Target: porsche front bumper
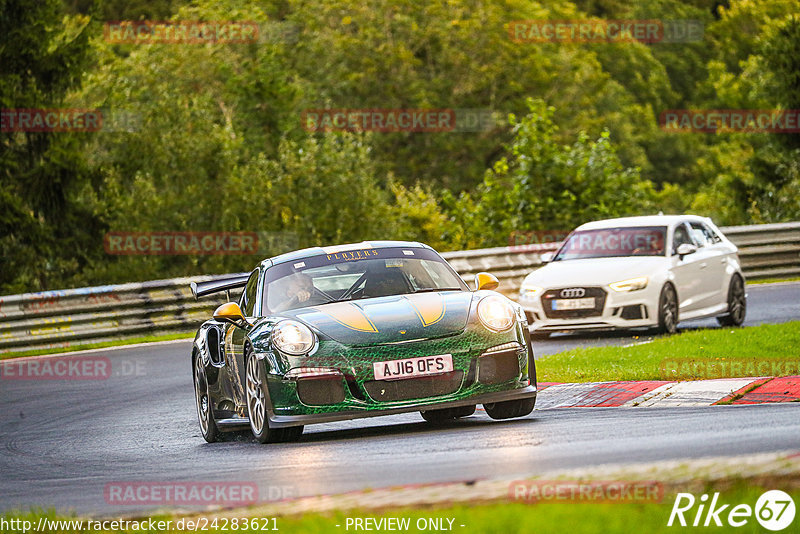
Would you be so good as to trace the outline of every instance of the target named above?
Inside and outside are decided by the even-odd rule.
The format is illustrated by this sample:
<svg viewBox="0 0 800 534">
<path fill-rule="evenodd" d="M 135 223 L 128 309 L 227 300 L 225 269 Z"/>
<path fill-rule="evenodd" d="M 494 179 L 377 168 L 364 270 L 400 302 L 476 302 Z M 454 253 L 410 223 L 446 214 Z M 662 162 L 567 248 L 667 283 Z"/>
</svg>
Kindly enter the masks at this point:
<svg viewBox="0 0 800 534">
<path fill-rule="evenodd" d="M 263 358 L 267 369 L 268 405 L 267 409 L 270 425 L 276 428 L 401 413 L 507 401 L 535 397 L 537 392 L 535 364 L 529 360 L 527 324 L 521 322 L 503 335 L 470 328 L 456 335 L 438 339 L 422 340 L 402 344 L 349 348 L 332 341 L 321 343 L 320 349 L 311 357 L 277 360 L 274 356 Z M 379 381 L 373 374 L 373 363 L 438 354 L 452 355 L 453 370 L 435 375 Z"/>
</svg>

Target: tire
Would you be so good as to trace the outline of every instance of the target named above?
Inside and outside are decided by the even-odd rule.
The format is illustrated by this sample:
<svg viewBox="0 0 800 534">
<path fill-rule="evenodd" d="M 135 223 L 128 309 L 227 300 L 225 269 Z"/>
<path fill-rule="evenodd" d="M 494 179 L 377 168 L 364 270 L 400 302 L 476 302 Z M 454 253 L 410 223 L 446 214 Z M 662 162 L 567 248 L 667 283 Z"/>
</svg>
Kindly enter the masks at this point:
<svg viewBox="0 0 800 534">
<path fill-rule="evenodd" d="M 743 279 L 738 275 L 734 275 L 729 286 L 728 297 L 728 312 L 724 315 L 717 317 L 717 321 L 721 326 L 730 327 L 737 327 L 742 325 L 745 319 L 746 313 L 746 296 Z"/>
<path fill-rule="evenodd" d="M 535 404 L 536 397 L 523 399 L 496 403 L 484 404 L 483 406 L 488 415 L 493 419 L 500 420 L 527 416 L 532 412 Z"/>
<path fill-rule="evenodd" d="M 461 407 L 442 409 L 421 411 L 420 413 L 426 422 L 437 424 L 448 422 L 460 418 L 472 415 L 476 409 L 476 405 L 470 405 Z"/>
<path fill-rule="evenodd" d="M 246 382 L 245 387 L 246 393 L 247 409 L 251 430 L 255 439 L 261 443 L 276 442 L 282 433 L 269 427 L 266 401 L 267 397 L 266 386 L 266 378 L 263 364 L 253 355 L 246 350 L 245 354 L 246 360 Z"/>
<path fill-rule="evenodd" d="M 284 427 L 286 428 L 274 429 L 272 430 L 274 437 L 273 441 L 283 443 L 289 442 L 293 442 L 299 439 L 303 432 L 305 426 L 301 425 L 300 426 Z"/>
<path fill-rule="evenodd" d="M 662 289 L 660 294 L 658 308 L 658 332 L 664 334 L 673 334 L 677 332 L 677 325 L 679 321 L 678 311 L 678 299 L 677 294 L 671 283 L 666 283 Z"/>
<path fill-rule="evenodd" d="M 201 355 L 195 353 L 193 356 L 193 370 L 197 413 L 201 431 L 203 437 L 207 442 L 212 443 L 220 440 L 221 433 L 216 424 L 213 413 L 213 407 L 208 392 L 208 383 Z"/>
</svg>

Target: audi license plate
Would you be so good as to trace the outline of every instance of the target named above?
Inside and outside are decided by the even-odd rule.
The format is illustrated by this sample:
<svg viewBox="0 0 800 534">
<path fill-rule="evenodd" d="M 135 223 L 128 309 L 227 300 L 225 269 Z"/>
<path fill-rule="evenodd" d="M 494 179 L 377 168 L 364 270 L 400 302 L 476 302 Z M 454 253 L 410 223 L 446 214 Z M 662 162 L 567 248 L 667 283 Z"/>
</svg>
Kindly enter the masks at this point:
<svg viewBox="0 0 800 534">
<path fill-rule="evenodd" d="M 408 378 L 426 376 L 449 372 L 453 371 L 453 362 L 451 354 L 446 354 L 434 356 L 422 357 L 372 363 L 376 380 Z"/>
<path fill-rule="evenodd" d="M 595 307 L 595 297 L 587 297 L 589 298 L 565 299 L 554 299 L 552 302 L 552 310 L 567 310 L 590 309 Z"/>
</svg>

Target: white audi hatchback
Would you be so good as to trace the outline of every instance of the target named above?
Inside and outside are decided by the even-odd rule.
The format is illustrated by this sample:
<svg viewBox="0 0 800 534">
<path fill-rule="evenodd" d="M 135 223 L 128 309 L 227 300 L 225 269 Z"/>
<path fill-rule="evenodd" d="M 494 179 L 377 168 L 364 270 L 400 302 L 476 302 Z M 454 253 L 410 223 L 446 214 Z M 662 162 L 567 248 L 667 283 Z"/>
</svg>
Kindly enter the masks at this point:
<svg viewBox="0 0 800 534">
<path fill-rule="evenodd" d="M 549 332 L 600 329 L 654 327 L 665 333 L 675 333 L 679 321 L 716 316 L 721 325 L 738 326 L 744 321 L 746 310 L 745 283 L 736 248 L 708 218 L 696 216 L 669 216 L 659 215 L 613 219 L 591 222 L 580 226 L 569 235 L 555 254 L 544 258 L 546 265 L 528 275 L 522 283 L 519 300 L 535 333 L 544 334 Z"/>
</svg>

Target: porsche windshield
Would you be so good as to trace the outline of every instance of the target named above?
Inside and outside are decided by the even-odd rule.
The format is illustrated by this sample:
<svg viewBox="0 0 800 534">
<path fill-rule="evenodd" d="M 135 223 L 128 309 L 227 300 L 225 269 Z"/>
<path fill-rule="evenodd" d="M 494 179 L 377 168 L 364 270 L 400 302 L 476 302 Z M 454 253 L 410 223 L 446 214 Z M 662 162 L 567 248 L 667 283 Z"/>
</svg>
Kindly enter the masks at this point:
<svg viewBox="0 0 800 534">
<path fill-rule="evenodd" d="M 319 255 L 279 264 L 268 269 L 266 274 L 263 306 L 267 314 L 333 302 L 433 291 L 458 290 L 468 290 L 466 285 L 450 266 L 430 249 L 409 247 L 405 248 L 372 248 L 342 251 Z"/>
<path fill-rule="evenodd" d="M 593 258 L 635 256 L 663 256 L 665 252 L 665 245 L 666 227 L 624 227 L 577 231 L 571 234 L 559 250 L 552 261 Z"/>
</svg>

